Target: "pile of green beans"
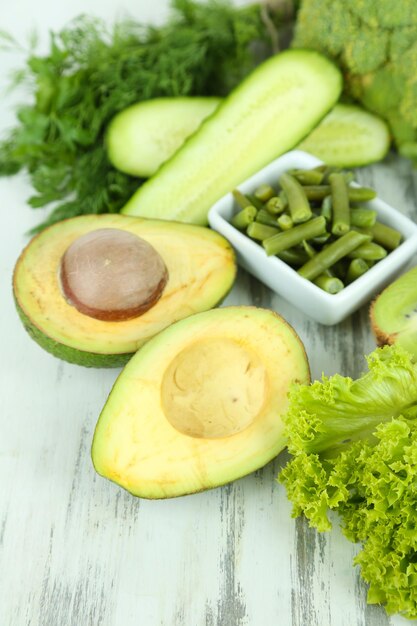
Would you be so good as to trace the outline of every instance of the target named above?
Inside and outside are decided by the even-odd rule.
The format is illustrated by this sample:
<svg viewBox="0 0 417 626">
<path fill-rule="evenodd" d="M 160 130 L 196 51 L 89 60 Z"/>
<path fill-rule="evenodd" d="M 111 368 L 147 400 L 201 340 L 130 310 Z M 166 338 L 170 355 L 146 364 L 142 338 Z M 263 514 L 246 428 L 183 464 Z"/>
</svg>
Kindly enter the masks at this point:
<svg viewBox="0 0 417 626">
<path fill-rule="evenodd" d="M 251 194 L 243 194 L 238 190 L 232 191 L 236 204 L 236 212 L 231 221 L 232 225 L 263 246 L 268 256 L 275 255 L 291 266 L 303 277 L 313 282 L 328 293 L 335 294 L 361 276 L 400 244 L 402 239 L 401 233 L 377 220 L 377 212 L 363 204 L 375 197 L 377 192 L 367 187 L 351 187 L 354 173 L 322 165 L 309 170 L 295 169 L 284 173 L 279 177 L 277 190 L 268 184 L 263 184 Z"/>
</svg>

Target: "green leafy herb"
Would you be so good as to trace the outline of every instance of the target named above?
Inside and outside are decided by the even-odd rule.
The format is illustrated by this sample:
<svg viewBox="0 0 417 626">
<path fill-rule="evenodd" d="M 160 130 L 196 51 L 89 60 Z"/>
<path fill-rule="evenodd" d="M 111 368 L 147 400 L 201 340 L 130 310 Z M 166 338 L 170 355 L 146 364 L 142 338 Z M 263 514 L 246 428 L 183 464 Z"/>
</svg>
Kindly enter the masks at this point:
<svg viewBox="0 0 417 626">
<path fill-rule="evenodd" d="M 20 70 L 15 76 L 15 82 L 28 82 L 31 86 L 33 102 L 17 109 L 18 125 L 0 142 L 0 175 L 14 174 L 23 168 L 28 170 L 36 193 L 28 201 L 35 208 L 53 204 L 53 211 L 39 229 L 61 219 L 81 214 L 116 212 L 122 207 L 138 185 L 138 181 L 115 170 L 108 161 L 103 143 L 106 126 L 116 113 L 135 102 L 161 96 L 198 95 L 225 95 L 256 65 L 259 55 L 254 49 L 254 43 L 263 44 L 263 54 L 270 54 L 270 21 L 266 27 L 258 5 L 237 9 L 223 2 L 198 3 L 193 0 L 174 0 L 172 18 L 162 27 L 146 27 L 131 21 L 118 22 L 110 32 L 102 21 L 84 16 L 77 19 L 61 32 L 51 34 L 49 55 L 40 57 L 29 51 L 24 73 Z M 14 47 L 13 38 L 3 32 L 2 39 L 5 48 Z"/>
<path fill-rule="evenodd" d="M 374 351 L 368 358 L 369 372 L 356 381 L 338 375 L 292 390 L 290 397 L 290 406 L 286 419 L 289 449 L 293 457 L 278 479 L 285 484 L 295 516 L 304 514 L 319 531 L 331 529 L 328 510 L 336 510 L 341 519 L 343 531 L 350 541 L 362 542 L 363 548 L 354 561 L 361 566 L 361 575 L 369 583 L 368 602 L 385 604 L 388 613 L 398 612 L 409 618 L 417 618 L 417 534 L 416 521 L 417 499 L 417 366 L 407 352 L 395 346 L 388 346 Z"/>
</svg>

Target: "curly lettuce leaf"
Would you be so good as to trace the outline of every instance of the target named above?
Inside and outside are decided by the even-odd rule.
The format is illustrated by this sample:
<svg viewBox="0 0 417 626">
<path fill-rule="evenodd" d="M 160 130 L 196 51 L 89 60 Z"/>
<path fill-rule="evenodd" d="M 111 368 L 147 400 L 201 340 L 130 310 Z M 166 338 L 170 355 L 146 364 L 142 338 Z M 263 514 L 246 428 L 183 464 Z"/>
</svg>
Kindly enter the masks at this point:
<svg viewBox="0 0 417 626">
<path fill-rule="evenodd" d="M 407 351 L 391 346 L 387 346 L 376 350 L 367 357 L 369 372 L 356 380 L 338 375 L 329 378 L 325 377 L 309 386 L 295 386 L 290 393 L 290 404 L 285 420 L 289 443 L 288 448 L 292 454 L 302 450 L 306 452 L 322 452 L 332 449 L 332 454 L 355 439 L 364 439 L 370 437 L 379 423 L 409 412 L 414 408 L 417 414 L 417 368 Z"/>
<path fill-rule="evenodd" d="M 322 531 L 331 529 L 328 513 L 331 509 L 338 513 L 344 534 L 353 542 L 362 542 L 363 548 L 354 561 L 361 567 L 361 575 L 369 585 L 368 602 L 384 604 L 388 613 L 400 613 L 409 618 L 417 618 L 417 418 L 417 366 L 405 351 L 395 346 L 375 350 L 368 358 L 369 372 L 357 380 L 334 376 L 308 386 L 294 388 L 291 393 L 286 425 L 292 459 L 280 474 L 279 480 L 284 483 L 296 517 L 304 513 L 311 525 Z"/>
</svg>

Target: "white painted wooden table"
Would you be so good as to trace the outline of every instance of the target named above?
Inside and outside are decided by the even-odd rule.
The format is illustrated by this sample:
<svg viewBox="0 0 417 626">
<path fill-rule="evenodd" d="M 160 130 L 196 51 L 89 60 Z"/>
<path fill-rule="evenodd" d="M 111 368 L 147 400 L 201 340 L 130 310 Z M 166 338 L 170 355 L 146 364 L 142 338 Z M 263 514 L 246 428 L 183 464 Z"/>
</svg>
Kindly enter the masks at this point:
<svg viewBox="0 0 417 626">
<path fill-rule="evenodd" d="M 337 531 L 320 536 L 301 520 L 293 521 L 284 489 L 274 481 L 285 454 L 262 470 L 231 485 L 200 494 L 167 501 L 140 501 L 95 474 L 88 451 L 97 417 L 119 370 L 88 370 L 56 360 L 31 341 L 19 322 L 12 302 L 11 279 L 13 265 L 26 241 L 25 232 L 38 221 L 40 215 L 24 206 L 30 190 L 24 175 L 10 180 L 0 180 L 0 318 L 1 322 L 0 369 L 0 626 L 399 626 L 408 622 L 399 617 L 388 618 L 382 608 L 366 606 L 366 589 L 351 561 L 357 549 Z M 306 345 L 313 377 L 338 372 L 356 377 L 364 368 L 363 355 L 374 348 L 366 306 L 337 327 L 321 327 L 242 272 L 225 304 L 254 304 L 275 309 L 290 321 Z M 1 27 L 21 36 L 35 24 L 45 36 L 48 27 L 59 27 L 80 10 L 110 17 L 123 13 L 114 1 L 81 0 L 51 4 L 50 0 L 16 0 L 2 17 Z M 406 161 L 393 156 L 384 163 L 358 172 L 359 181 L 375 186 L 381 196 L 409 216 L 417 218 L 417 176 Z M 125 1 L 122 7 L 138 18 L 161 20 L 166 13 L 166 2 Z M 1 101 L 0 128 L 12 122 L 12 113 Z"/>
</svg>

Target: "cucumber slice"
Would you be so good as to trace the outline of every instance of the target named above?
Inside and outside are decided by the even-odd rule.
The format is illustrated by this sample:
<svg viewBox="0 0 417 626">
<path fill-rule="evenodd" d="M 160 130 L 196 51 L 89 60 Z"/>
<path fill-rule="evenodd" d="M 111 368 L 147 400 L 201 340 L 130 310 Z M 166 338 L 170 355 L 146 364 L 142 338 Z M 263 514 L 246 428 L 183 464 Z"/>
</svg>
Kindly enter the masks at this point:
<svg viewBox="0 0 417 626">
<path fill-rule="evenodd" d="M 170 158 L 190 135 L 200 126 L 203 120 L 213 113 L 220 103 L 222 98 L 208 97 L 180 97 L 176 98 L 159 98 L 135 104 L 125 109 L 115 116 L 109 125 L 106 136 L 107 151 L 110 162 L 119 170 L 130 175 L 148 178 L 153 175 L 164 161 Z"/>
<path fill-rule="evenodd" d="M 351 167 L 366 165 L 383 159 L 387 153 L 390 145 L 390 135 L 387 124 L 374 114 L 368 112 L 357 106 L 344 104 L 337 104 L 334 108 L 303 142 L 299 144 L 298 148 L 318 157 L 327 164 L 332 166 Z"/>
<path fill-rule="evenodd" d="M 288 50 L 265 61 L 240 84 L 219 107 L 166 163 L 162 165 L 159 171 L 136 192 L 122 210 L 125 214 L 203 224 L 207 223 L 208 210 L 217 200 L 272 160 L 298 144 L 335 104 L 341 92 L 342 77 L 335 65 L 317 52 L 305 50 Z"/>
</svg>

